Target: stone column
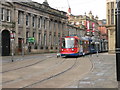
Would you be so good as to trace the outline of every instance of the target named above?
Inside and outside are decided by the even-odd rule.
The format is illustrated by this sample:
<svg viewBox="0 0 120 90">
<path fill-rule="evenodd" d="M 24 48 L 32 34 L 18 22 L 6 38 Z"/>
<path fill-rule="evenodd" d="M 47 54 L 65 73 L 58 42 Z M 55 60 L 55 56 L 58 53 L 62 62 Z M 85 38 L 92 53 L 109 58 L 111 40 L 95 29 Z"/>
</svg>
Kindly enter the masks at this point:
<svg viewBox="0 0 120 90">
<path fill-rule="evenodd" d="M 33 14 L 30 14 L 30 37 L 32 37 L 33 32 L 33 28 L 32 21 L 33 23 L 32 17 L 33 19 Z"/>
<path fill-rule="evenodd" d="M 15 33 L 16 31 L 15 39 L 15 43 L 16 47 L 15 45 L 16 49 L 16 53 L 17 52 L 18 46 L 18 10 L 16 8 L 15 11 L 14 16 L 15 20 L 14 18 L 15 24 Z"/>
<path fill-rule="evenodd" d="M 35 40 L 38 47 L 39 40 L 38 37 L 39 39 L 38 34 L 39 36 L 38 27 L 38 23 L 39 19 L 38 21 L 39 17 L 37 15 L 36 20 L 36 31 Z"/>
<path fill-rule="evenodd" d="M 53 46 L 55 50 L 56 42 L 56 38 L 57 40 L 56 35 L 56 22 L 54 22 L 53 31 Z"/>
<path fill-rule="evenodd" d="M 24 45 L 26 42 L 26 12 L 24 12 L 23 21 L 24 19 L 23 24 L 23 31 L 22 36 L 24 40 Z"/>
<path fill-rule="evenodd" d="M 55 45 L 56 43 L 55 48 L 57 47 L 58 49 L 58 34 L 59 30 L 58 32 L 58 26 L 59 22 L 57 22 L 56 25 L 56 38 L 55 41 L 56 41 Z"/>
<path fill-rule="evenodd" d="M 52 25 L 51 29 L 52 27 L 51 33 L 52 31 L 51 35 L 52 47 L 54 46 L 54 22 L 55 24 L 54 20 L 51 25 Z"/>
<path fill-rule="evenodd" d="M 59 28 L 60 32 L 60 37 L 62 37 L 62 32 L 63 34 L 62 29 L 62 23 L 60 23 L 60 30 Z"/>
<path fill-rule="evenodd" d="M 41 22 L 42 26 L 41 28 L 42 28 L 41 34 L 41 38 L 42 42 L 41 41 L 41 45 L 44 49 L 44 19 L 46 18 L 42 17 L 42 24 Z"/>
<path fill-rule="evenodd" d="M 46 22 L 47 24 L 46 23 L 47 28 L 46 31 L 47 29 L 47 34 L 46 32 L 47 36 L 47 47 L 49 48 L 50 43 L 49 45 L 50 41 L 49 43 L 49 34 L 50 30 L 49 23 L 50 25 L 49 20 L 48 18 Z"/>
<path fill-rule="evenodd" d="M 27 48 L 25 48 L 26 46 L 26 12 L 24 12 L 23 15 L 23 26 L 22 39 L 23 37 L 22 46 L 22 51 L 23 49 L 22 53 L 26 52 L 25 53 L 27 52 Z"/>
</svg>

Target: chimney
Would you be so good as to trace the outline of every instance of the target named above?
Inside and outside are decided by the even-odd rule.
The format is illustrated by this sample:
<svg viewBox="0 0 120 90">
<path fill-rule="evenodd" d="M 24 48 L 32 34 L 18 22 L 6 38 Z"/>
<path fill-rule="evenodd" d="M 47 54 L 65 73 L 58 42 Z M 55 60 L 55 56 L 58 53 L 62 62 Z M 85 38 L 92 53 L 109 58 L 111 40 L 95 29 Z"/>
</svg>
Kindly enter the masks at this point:
<svg viewBox="0 0 120 90">
<path fill-rule="evenodd" d="M 48 1 L 46 0 L 43 2 L 44 5 L 49 6 Z"/>
</svg>

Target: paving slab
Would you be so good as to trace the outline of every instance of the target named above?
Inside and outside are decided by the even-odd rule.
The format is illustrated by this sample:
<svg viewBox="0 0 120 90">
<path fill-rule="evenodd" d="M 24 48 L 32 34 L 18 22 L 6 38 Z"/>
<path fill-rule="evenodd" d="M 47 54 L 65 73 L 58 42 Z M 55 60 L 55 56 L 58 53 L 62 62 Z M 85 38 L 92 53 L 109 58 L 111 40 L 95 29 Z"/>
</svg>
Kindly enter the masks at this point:
<svg viewBox="0 0 120 90">
<path fill-rule="evenodd" d="M 118 84 L 116 77 L 116 59 L 115 54 L 111 54 L 104 53 L 100 54 L 99 54 L 98 58 L 96 55 L 88 56 L 90 60 L 91 60 L 93 64 L 93 68 L 91 72 L 90 72 L 84 77 L 76 82 L 72 85 L 68 86 L 70 88 L 116 88 L 120 87 L 120 81 Z"/>
</svg>

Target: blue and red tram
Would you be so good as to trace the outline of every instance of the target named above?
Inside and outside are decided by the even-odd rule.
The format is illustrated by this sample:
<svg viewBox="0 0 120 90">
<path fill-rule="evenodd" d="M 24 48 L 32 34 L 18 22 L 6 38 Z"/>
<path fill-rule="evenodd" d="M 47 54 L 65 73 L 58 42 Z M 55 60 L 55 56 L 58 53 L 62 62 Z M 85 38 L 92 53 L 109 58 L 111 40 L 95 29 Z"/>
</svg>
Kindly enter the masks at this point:
<svg viewBox="0 0 120 90">
<path fill-rule="evenodd" d="M 67 36 L 63 38 L 61 38 L 60 51 L 61 56 L 77 56 L 84 55 L 89 53 L 89 40 L 86 39 L 86 40 L 82 38 L 80 38 L 76 36 Z"/>
<path fill-rule="evenodd" d="M 79 41 L 80 39 L 76 36 L 67 36 L 63 38 L 61 38 L 61 43 L 60 52 L 61 56 L 77 56 L 83 53 L 82 52 L 81 50 L 80 52 L 80 46 Z"/>
<path fill-rule="evenodd" d="M 68 36 L 61 38 L 60 43 L 60 52 L 61 56 L 80 56 L 92 53 L 96 53 L 96 47 L 94 42 L 90 39 L 83 37 L 79 38 L 78 36 Z"/>
</svg>

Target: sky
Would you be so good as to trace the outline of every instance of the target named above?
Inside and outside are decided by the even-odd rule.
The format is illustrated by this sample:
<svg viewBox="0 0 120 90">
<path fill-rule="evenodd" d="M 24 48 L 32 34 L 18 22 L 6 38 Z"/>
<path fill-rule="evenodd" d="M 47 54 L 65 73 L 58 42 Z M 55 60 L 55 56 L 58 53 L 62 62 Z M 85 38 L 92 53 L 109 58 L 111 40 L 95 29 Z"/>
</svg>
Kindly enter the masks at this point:
<svg viewBox="0 0 120 90">
<path fill-rule="evenodd" d="M 67 12 L 68 10 L 69 5 L 71 9 L 71 13 L 74 15 L 84 15 L 86 11 L 86 15 L 88 15 L 89 12 L 92 11 L 92 13 L 95 17 L 97 15 L 99 18 L 99 20 L 106 19 L 106 0 L 47 0 L 49 4 L 50 7 L 60 10 Z M 45 0 L 31 0 L 42 4 Z"/>
</svg>

